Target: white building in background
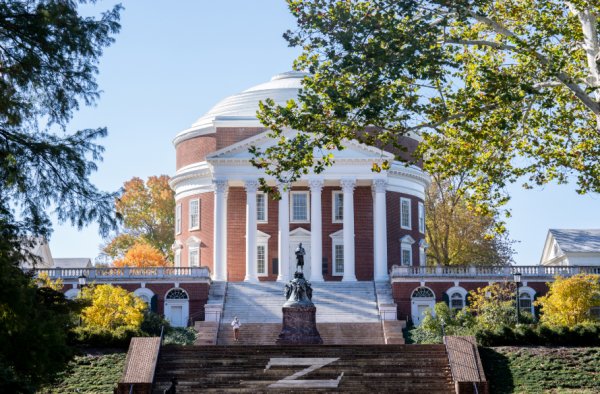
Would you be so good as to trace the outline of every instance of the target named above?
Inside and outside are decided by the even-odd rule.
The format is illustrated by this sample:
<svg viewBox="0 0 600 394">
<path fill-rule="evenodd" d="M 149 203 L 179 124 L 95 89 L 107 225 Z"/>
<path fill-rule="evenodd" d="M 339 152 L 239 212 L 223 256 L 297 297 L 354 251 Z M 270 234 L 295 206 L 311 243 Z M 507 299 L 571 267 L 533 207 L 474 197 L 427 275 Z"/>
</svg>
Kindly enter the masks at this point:
<svg viewBox="0 0 600 394">
<path fill-rule="evenodd" d="M 600 229 L 549 229 L 540 262 L 541 265 L 550 266 L 600 266 Z"/>
</svg>

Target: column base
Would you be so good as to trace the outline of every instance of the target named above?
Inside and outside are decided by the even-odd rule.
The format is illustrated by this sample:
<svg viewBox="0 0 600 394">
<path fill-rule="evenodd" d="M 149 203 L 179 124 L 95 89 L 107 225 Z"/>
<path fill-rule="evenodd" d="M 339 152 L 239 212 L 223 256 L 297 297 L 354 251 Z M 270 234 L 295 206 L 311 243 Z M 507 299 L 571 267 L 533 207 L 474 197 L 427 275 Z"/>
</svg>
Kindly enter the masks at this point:
<svg viewBox="0 0 600 394">
<path fill-rule="evenodd" d="M 378 276 L 374 278 L 374 281 L 389 281 L 389 275 L 385 275 L 381 276 Z"/>
<path fill-rule="evenodd" d="M 356 282 L 357 280 L 355 276 L 352 276 L 352 277 L 344 275 L 342 279 L 342 282 Z"/>
<path fill-rule="evenodd" d="M 259 282 L 259 281 L 258 277 L 250 277 L 246 276 L 244 280 L 244 282 L 255 282 L 255 283 Z"/>
</svg>

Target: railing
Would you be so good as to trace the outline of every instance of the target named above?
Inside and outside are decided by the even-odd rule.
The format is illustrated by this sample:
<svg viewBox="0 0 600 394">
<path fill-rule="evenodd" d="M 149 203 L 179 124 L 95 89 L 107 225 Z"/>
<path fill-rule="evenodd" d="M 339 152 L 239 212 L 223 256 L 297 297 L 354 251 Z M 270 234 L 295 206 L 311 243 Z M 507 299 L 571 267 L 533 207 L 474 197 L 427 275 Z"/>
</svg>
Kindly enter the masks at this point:
<svg viewBox="0 0 600 394">
<path fill-rule="evenodd" d="M 87 281 L 102 280 L 148 279 L 183 278 L 192 278 L 196 279 L 203 278 L 209 279 L 210 275 L 208 267 L 146 267 L 142 268 L 134 267 L 123 267 L 119 268 L 113 267 L 108 268 L 57 268 L 37 269 L 33 270 L 36 276 L 42 273 L 46 273 L 51 279 L 71 279 L 76 280 L 81 276 L 85 276 Z"/>
<path fill-rule="evenodd" d="M 504 277 L 511 276 L 516 273 L 521 273 L 522 277 L 546 277 L 550 278 L 556 276 L 570 276 L 582 273 L 591 274 L 600 274 L 600 266 L 544 266 L 540 265 L 532 266 L 403 266 L 393 265 L 391 272 L 392 278 L 415 277 Z"/>
</svg>

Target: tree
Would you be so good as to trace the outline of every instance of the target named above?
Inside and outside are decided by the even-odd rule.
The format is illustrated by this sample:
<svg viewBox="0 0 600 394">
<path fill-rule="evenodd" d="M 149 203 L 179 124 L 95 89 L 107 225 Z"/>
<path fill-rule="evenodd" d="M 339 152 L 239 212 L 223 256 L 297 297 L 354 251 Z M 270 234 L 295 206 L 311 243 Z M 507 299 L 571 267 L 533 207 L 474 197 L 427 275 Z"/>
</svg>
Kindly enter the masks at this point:
<svg viewBox="0 0 600 394">
<path fill-rule="evenodd" d="M 473 335 L 474 323 L 474 318 L 466 309 L 458 310 L 452 310 L 445 302 L 435 303 L 434 310 L 427 309 L 420 325 L 411 331 L 410 335 L 414 342 L 423 344 L 432 343 L 443 343 L 443 335 Z"/>
<path fill-rule="evenodd" d="M 541 322 L 551 326 L 562 326 L 571 327 L 578 324 L 594 322 L 594 318 L 590 314 L 591 307 L 600 307 L 600 275 L 584 274 L 580 274 L 568 278 L 556 277 L 554 281 L 549 284 L 549 290 L 547 294 L 536 301 L 535 305 L 541 307 Z"/>
<path fill-rule="evenodd" d="M 104 252 L 114 258 L 123 256 L 137 243 L 147 243 L 160 251 L 168 260 L 172 262 L 172 252 L 171 247 L 174 241 L 174 220 L 175 202 L 174 193 L 169 184 L 169 177 L 165 175 L 149 177 L 145 184 L 142 179 L 135 177 L 125 183 L 121 197 L 116 200 L 116 212 L 122 219 L 122 225 L 117 233 L 104 248 Z"/>
<path fill-rule="evenodd" d="M 344 140 L 353 139 L 375 146 L 400 146 L 403 136 L 420 136 L 422 142 L 413 161 L 422 159 L 425 170 L 447 179 L 464 172 L 469 178 L 462 188 L 472 191 L 468 198 L 481 211 L 497 210 L 508 198 L 504 186 L 522 180 L 525 187 L 576 178 L 579 192 L 600 191 L 600 71 L 600 43 L 597 26 L 600 4 L 595 1 L 528 0 L 518 1 L 492 0 L 410 0 L 406 1 L 386 0 L 288 0 L 290 11 L 297 20 L 298 28 L 283 35 L 290 45 L 302 48 L 302 54 L 295 60 L 294 69 L 309 71 L 298 100 L 281 107 L 268 100 L 261 106 L 259 116 L 278 144 L 263 151 L 255 148 L 253 163 L 283 182 L 296 179 L 312 166 L 318 173 L 333 162 L 332 153 L 343 148 Z M 288 139 L 282 134 L 287 127 L 300 131 L 300 135 Z M 376 170 L 387 169 L 389 162 L 373 163 Z"/>
<path fill-rule="evenodd" d="M 427 191 L 425 201 L 427 237 L 428 248 L 427 253 L 428 262 L 439 265 L 506 265 L 512 261 L 512 243 L 508 238 L 506 233 L 500 234 L 494 231 L 498 219 L 493 213 L 477 214 L 469 204 L 462 190 L 462 185 L 465 180 L 464 176 L 455 177 L 449 180 L 443 180 L 433 174 L 432 182 Z"/>
<path fill-rule="evenodd" d="M 82 310 L 82 320 L 84 325 L 91 328 L 109 329 L 113 330 L 119 327 L 124 327 L 139 328 L 144 318 L 144 313 L 147 308 L 146 303 L 126 290 L 120 287 L 107 284 L 84 287 L 81 296 L 82 300 L 91 304 Z"/>
<path fill-rule="evenodd" d="M 468 298 L 469 302 L 468 311 L 474 315 L 476 324 L 478 328 L 488 331 L 496 331 L 503 327 L 514 327 L 516 322 L 515 285 L 512 283 L 495 283 L 488 286 L 469 292 Z"/>
<path fill-rule="evenodd" d="M 106 134 L 106 128 L 67 131 L 68 123 L 81 103 L 92 104 L 97 100 L 99 93 L 95 78 L 99 58 L 104 48 L 111 44 L 120 27 L 118 23 L 121 6 L 116 6 L 97 17 L 79 15 L 77 1 L 30 0 L 0 0 L 0 303 L 0 392 L 29 392 L 59 369 L 70 349 L 66 344 L 67 320 L 64 313 L 58 313 L 64 306 L 58 294 L 44 287 L 38 288 L 32 279 L 18 268 L 19 262 L 36 259 L 28 251 L 34 239 L 49 238 L 51 227 L 49 212 L 53 211 L 60 222 L 68 222 L 80 228 L 93 221 L 98 222 L 101 232 L 106 233 L 116 223 L 111 207 L 115 195 L 100 191 L 88 179 L 101 158 L 102 148 L 95 141 Z"/>
<path fill-rule="evenodd" d="M 169 265 L 163 254 L 153 246 L 146 243 L 136 243 L 126 252 L 124 257 L 113 262 L 114 267 L 148 267 L 165 266 Z"/>
</svg>

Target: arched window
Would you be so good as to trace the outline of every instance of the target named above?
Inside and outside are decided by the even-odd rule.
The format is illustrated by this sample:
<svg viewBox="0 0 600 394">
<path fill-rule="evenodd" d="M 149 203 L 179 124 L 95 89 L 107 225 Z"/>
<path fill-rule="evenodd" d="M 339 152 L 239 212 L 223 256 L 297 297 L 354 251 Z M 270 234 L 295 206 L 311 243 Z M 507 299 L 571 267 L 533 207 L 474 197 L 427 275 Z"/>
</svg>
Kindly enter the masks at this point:
<svg viewBox="0 0 600 394">
<path fill-rule="evenodd" d="M 419 287 L 413 291 L 412 298 L 434 298 L 434 294 L 433 293 L 429 288 L 425 287 Z"/>
<path fill-rule="evenodd" d="M 450 307 L 453 309 L 463 309 L 465 305 L 464 304 L 464 297 L 461 293 L 457 292 L 455 292 L 451 294 L 450 301 Z"/>
<path fill-rule="evenodd" d="M 173 289 L 168 292 L 165 298 L 173 300 L 174 299 L 188 299 L 188 295 L 183 289 L 175 288 L 177 289 Z"/>
</svg>

